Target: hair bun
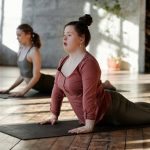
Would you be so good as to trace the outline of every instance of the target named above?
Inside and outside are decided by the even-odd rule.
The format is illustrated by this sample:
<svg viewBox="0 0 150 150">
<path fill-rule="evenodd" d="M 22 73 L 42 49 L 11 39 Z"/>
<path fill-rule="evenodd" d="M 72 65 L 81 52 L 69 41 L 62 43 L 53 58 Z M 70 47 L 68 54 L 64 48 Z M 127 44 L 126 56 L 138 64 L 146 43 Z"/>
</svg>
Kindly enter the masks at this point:
<svg viewBox="0 0 150 150">
<path fill-rule="evenodd" d="M 91 25 L 93 21 L 91 16 L 89 14 L 85 14 L 85 15 L 79 18 L 79 22 L 80 21 L 84 23 L 88 26 L 90 26 Z"/>
</svg>

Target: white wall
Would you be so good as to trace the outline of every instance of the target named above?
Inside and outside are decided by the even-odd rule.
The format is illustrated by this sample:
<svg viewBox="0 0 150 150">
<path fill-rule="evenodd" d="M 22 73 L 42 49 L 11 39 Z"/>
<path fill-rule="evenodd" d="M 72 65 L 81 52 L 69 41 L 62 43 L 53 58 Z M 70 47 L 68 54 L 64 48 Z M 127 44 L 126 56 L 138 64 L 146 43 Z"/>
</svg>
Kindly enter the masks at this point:
<svg viewBox="0 0 150 150">
<path fill-rule="evenodd" d="M 43 61 L 42 62 L 43 67 L 56 67 L 61 56 L 64 55 L 62 44 L 62 38 L 63 28 L 66 23 L 73 20 L 78 20 L 78 17 L 86 13 L 90 13 L 93 18 L 93 23 L 90 27 L 92 38 L 90 44 L 88 48 L 91 53 L 96 57 L 100 65 L 103 70 L 108 70 L 107 61 L 108 57 L 112 56 L 116 56 L 119 51 L 119 56 L 121 56 L 124 61 L 126 66 L 123 66 L 123 70 L 126 67 L 133 71 L 138 71 L 142 72 L 144 67 L 145 35 L 145 0 L 119 0 L 121 5 L 121 10 L 123 14 L 123 18 L 118 17 L 113 13 L 106 12 L 102 7 L 95 7 L 92 0 L 44 0 L 15 0 L 11 1 L 9 0 L 5 0 L 5 6 L 3 30 L 3 45 L 0 51 L 3 57 L 0 56 L 0 63 L 4 65 L 16 65 L 16 53 L 18 45 L 16 38 L 16 28 L 20 22 L 27 23 L 34 27 L 35 32 L 39 33 L 41 37 L 42 43 L 42 49 L 41 49 Z M 110 1 L 110 4 L 115 1 L 109 0 L 106 1 Z M 100 2 L 105 1 L 103 0 L 99 0 Z"/>
<path fill-rule="evenodd" d="M 129 69 L 133 71 L 140 71 L 140 73 L 142 68 L 143 70 L 144 58 L 144 44 L 145 30 L 144 32 L 145 20 L 144 22 L 145 16 L 144 12 L 145 10 L 145 0 L 136 0 L 128 1 L 130 0 L 123 1 L 125 0 L 120 0 L 120 5 L 121 3 L 123 17 L 121 18 L 116 16 L 115 14 L 105 11 L 105 9 L 99 7 L 95 7 L 91 6 L 92 11 L 91 11 L 94 16 L 94 20 L 93 27 L 91 27 L 92 33 L 92 38 L 93 36 L 92 43 L 90 49 L 93 53 L 99 62 L 101 66 L 101 68 L 106 70 L 108 69 L 107 62 L 108 57 L 114 56 L 118 56 L 118 52 L 121 57 L 125 63 L 124 64 L 123 69 L 127 69 L 126 68 L 128 64 Z"/>
</svg>

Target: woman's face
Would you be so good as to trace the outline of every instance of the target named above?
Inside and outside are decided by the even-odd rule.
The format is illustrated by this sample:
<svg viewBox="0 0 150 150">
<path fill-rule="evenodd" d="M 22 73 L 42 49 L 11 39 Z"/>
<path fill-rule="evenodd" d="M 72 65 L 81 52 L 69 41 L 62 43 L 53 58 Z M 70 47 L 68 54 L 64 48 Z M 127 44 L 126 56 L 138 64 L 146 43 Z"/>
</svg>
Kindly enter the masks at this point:
<svg viewBox="0 0 150 150">
<path fill-rule="evenodd" d="M 28 44 L 31 40 L 31 35 L 29 34 L 27 34 L 20 29 L 17 29 L 16 33 L 18 42 L 22 45 L 24 45 Z"/>
<path fill-rule="evenodd" d="M 80 48 L 81 43 L 83 43 L 83 38 L 80 36 L 78 34 L 75 29 L 73 25 L 69 25 L 65 27 L 64 31 L 63 44 L 64 50 L 66 50 L 68 52 L 73 52 Z"/>
</svg>

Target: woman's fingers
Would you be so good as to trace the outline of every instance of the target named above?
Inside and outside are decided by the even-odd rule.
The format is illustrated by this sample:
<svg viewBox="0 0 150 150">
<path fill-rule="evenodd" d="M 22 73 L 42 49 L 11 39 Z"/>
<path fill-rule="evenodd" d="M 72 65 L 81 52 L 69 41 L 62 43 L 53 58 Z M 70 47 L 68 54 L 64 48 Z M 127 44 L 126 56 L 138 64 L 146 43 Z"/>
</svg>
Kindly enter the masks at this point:
<svg viewBox="0 0 150 150">
<path fill-rule="evenodd" d="M 51 117 L 47 120 L 44 121 L 39 124 L 43 124 L 41 125 L 45 124 L 49 124 L 53 125 L 57 122 L 58 118 L 55 114 L 51 113 Z"/>
<path fill-rule="evenodd" d="M 8 94 L 10 92 L 7 90 L 2 90 L 1 92 L 0 90 L 0 94 Z"/>
<path fill-rule="evenodd" d="M 77 133 L 77 134 L 81 133 L 85 133 L 85 130 L 81 128 L 74 128 L 76 129 L 69 130 L 68 133 Z"/>
<path fill-rule="evenodd" d="M 68 131 L 68 133 L 78 133 L 76 134 L 81 133 L 89 133 L 93 131 L 91 129 L 86 127 L 87 126 L 82 126 L 84 127 L 75 128 Z"/>
<path fill-rule="evenodd" d="M 41 125 L 48 124 L 54 125 L 56 122 L 57 121 L 53 119 L 50 119 L 46 120 L 42 122 L 40 122 Z"/>
<path fill-rule="evenodd" d="M 11 93 L 10 96 L 12 97 L 16 96 L 16 93 Z"/>
<path fill-rule="evenodd" d="M 43 125 L 46 124 L 51 124 L 51 120 L 49 119 L 47 120 L 45 120 L 41 122 L 39 123 Z"/>
<path fill-rule="evenodd" d="M 70 133 L 78 133 L 76 134 L 81 133 L 82 133 L 82 129 L 78 128 L 74 128 L 76 129 L 72 129 L 67 132 Z"/>
<path fill-rule="evenodd" d="M 69 133 L 77 133 L 79 132 L 79 129 L 78 132 L 77 131 L 77 129 L 72 129 L 67 132 Z"/>
<path fill-rule="evenodd" d="M 23 97 L 24 95 L 20 92 L 13 92 L 15 93 L 11 93 L 10 96 L 11 97 Z"/>
<path fill-rule="evenodd" d="M 52 119 L 51 122 L 52 125 L 54 125 L 56 121 L 55 119 Z"/>
<path fill-rule="evenodd" d="M 16 93 L 12 93 L 11 92 L 10 97 L 18 97 L 18 94 Z"/>
</svg>

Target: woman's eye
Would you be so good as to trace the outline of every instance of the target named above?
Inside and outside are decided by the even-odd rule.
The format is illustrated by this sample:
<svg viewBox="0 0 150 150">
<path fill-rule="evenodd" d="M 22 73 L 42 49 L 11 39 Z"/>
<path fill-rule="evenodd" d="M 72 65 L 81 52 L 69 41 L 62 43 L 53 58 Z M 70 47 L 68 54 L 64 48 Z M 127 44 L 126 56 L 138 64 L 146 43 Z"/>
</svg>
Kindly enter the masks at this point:
<svg viewBox="0 0 150 150">
<path fill-rule="evenodd" d="M 63 35 L 63 38 L 66 38 L 66 35 Z"/>
<path fill-rule="evenodd" d="M 64 38 L 69 37 L 72 35 L 70 34 L 66 35 L 63 35 Z"/>
</svg>

